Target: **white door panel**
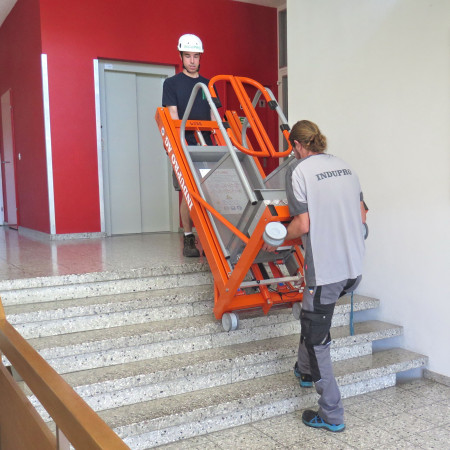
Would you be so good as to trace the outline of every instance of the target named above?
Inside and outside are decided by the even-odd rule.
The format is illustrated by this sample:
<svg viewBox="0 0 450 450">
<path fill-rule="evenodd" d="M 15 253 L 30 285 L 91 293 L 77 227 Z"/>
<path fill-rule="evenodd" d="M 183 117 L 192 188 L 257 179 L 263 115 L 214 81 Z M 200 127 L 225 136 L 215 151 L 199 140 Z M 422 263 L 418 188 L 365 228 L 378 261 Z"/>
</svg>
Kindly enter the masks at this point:
<svg viewBox="0 0 450 450">
<path fill-rule="evenodd" d="M 136 78 L 134 74 L 109 71 L 105 73 L 107 130 L 109 182 L 111 234 L 141 233 L 141 226 L 139 150 L 136 98 Z"/>
<path fill-rule="evenodd" d="M 142 232 L 165 231 L 170 230 L 171 213 L 170 208 L 169 183 L 168 159 L 165 152 L 162 148 L 162 140 L 154 117 L 157 109 L 161 104 L 161 98 L 154 95 L 155 92 L 161 92 L 161 76 L 137 75 L 137 100 L 140 156 L 141 206 L 142 216 Z"/>
</svg>

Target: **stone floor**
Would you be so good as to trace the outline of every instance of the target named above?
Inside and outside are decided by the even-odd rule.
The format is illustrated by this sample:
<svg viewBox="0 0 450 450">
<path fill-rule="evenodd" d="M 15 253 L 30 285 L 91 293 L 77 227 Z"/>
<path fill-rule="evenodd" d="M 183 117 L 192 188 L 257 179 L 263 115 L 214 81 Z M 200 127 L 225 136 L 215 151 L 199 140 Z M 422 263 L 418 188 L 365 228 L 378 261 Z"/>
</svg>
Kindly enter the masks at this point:
<svg viewBox="0 0 450 450">
<path fill-rule="evenodd" d="M 215 433 L 163 447 L 167 449 L 381 449 L 429 449 L 450 450 L 450 387 L 425 379 L 418 379 L 380 391 L 344 400 L 347 430 L 335 434 L 325 431 L 308 428 L 301 423 L 301 412 L 295 413 Z M 34 236 L 22 234 L 4 227 L 0 227 L 0 280 L 6 280 L 131 269 L 174 263 L 185 263 L 188 259 L 183 257 L 181 249 L 182 235 L 172 233 L 146 234 L 110 237 L 106 238 L 53 241 Z"/>
<path fill-rule="evenodd" d="M 301 419 L 301 411 L 238 427 L 164 446 L 159 448 L 167 450 L 184 449 L 194 450 L 225 449 L 303 449 L 307 450 L 350 449 L 396 449 L 433 449 L 446 450 L 450 449 L 450 387 L 424 379 L 417 379 L 390 388 L 344 400 L 346 423 L 346 430 L 340 433 L 333 433 L 323 430 L 313 429 L 302 424 Z"/>
<path fill-rule="evenodd" d="M 105 238 L 89 239 L 51 240 L 29 234 L 23 234 L 0 225 L 0 280 L 16 279 L 110 271 L 158 266 L 166 264 L 178 264 L 193 260 L 193 258 L 185 258 L 182 254 L 182 234 L 174 233 L 154 233 L 116 236 Z"/>
</svg>

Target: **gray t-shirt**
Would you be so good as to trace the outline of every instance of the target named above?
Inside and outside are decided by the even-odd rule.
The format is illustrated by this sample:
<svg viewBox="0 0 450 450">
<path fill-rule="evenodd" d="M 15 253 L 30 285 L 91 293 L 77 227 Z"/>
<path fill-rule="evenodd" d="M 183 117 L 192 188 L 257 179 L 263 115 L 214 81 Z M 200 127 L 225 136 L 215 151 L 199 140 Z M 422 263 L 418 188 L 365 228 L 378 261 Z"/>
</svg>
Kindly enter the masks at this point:
<svg viewBox="0 0 450 450">
<path fill-rule="evenodd" d="M 358 177 L 350 167 L 343 161 L 335 156 L 321 153 L 296 161 L 286 173 L 286 188 L 289 208 L 291 216 L 308 212 L 310 220 L 310 231 L 302 239 L 305 249 L 305 278 L 307 286 L 319 286 L 355 278 L 362 273 L 364 245 L 360 204 L 363 198 Z"/>
</svg>

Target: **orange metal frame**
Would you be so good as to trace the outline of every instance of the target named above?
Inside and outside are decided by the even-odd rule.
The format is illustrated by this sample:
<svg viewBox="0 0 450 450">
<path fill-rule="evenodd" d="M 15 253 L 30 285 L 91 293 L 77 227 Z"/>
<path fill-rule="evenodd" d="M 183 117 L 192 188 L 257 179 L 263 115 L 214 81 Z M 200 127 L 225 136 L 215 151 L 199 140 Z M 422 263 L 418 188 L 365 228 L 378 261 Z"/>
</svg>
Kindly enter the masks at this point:
<svg viewBox="0 0 450 450">
<path fill-rule="evenodd" d="M 289 284 L 280 284 L 274 290 L 263 284 L 259 284 L 255 292 L 247 293 L 239 287 L 250 270 L 257 281 L 265 279 L 258 266 L 254 262 L 263 245 L 263 233 L 268 222 L 277 221 L 286 224 L 291 220 L 287 206 L 277 206 L 270 208 L 266 206 L 258 223 L 250 236 L 245 235 L 202 198 L 195 182 L 180 141 L 181 120 L 173 120 L 167 108 L 158 108 L 155 116 L 166 152 L 169 158 L 190 211 L 191 216 L 214 278 L 215 303 L 214 312 L 216 318 L 220 319 L 225 312 L 261 307 L 265 315 L 275 304 L 291 304 L 302 300 L 302 290 Z M 250 99 L 245 91 L 244 84 L 250 84 L 260 90 L 267 102 L 272 100 L 269 94 L 263 86 L 251 79 L 224 75 L 211 78 L 209 88 L 212 98 L 216 97 L 214 82 L 223 80 L 231 83 L 255 137 L 257 149 L 253 148 L 250 142 L 246 148 L 243 144 L 240 136 L 242 128 L 240 120 L 235 112 L 227 111 L 226 115 L 228 122 L 227 135 L 236 149 L 253 157 L 263 179 L 265 175 L 257 157 L 283 157 L 291 154 L 291 148 L 283 152 L 277 152 L 270 141 Z M 245 244 L 245 248 L 232 270 L 223 253 L 209 216 L 208 212 L 224 225 Z M 225 146 L 226 142 L 216 121 L 187 120 L 185 129 L 195 131 L 210 131 L 217 145 Z M 302 275 L 304 262 L 299 246 L 300 240 L 283 243 L 293 246 L 295 256 Z M 280 272 L 275 263 L 268 263 L 274 278 L 280 277 Z M 283 130 L 284 135 L 287 140 L 290 132 Z"/>
</svg>

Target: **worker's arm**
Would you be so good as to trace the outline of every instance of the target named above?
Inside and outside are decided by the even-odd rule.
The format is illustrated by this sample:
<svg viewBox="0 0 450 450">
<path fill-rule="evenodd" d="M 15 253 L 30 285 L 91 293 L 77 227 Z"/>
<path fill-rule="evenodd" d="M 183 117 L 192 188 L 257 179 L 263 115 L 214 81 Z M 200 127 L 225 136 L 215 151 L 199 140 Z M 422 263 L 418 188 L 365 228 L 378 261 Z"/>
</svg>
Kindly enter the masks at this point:
<svg viewBox="0 0 450 450">
<path fill-rule="evenodd" d="M 179 120 L 178 111 L 177 106 L 167 106 L 168 109 L 172 119 L 175 120 Z"/>
<path fill-rule="evenodd" d="M 361 215 L 363 225 L 365 222 L 366 224 L 366 210 L 365 205 L 363 201 L 361 201 L 360 203 Z"/>
<path fill-rule="evenodd" d="M 310 221 L 308 212 L 306 212 L 293 217 L 295 218 L 288 224 L 287 230 L 287 235 L 285 240 L 290 240 L 295 239 L 309 232 Z M 262 249 L 266 251 L 273 252 L 278 248 L 274 247 L 267 245 L 269 244 L 264 243 Z"/>
<path fill-rule="evenodd" d="M 287 228 L 287 233 L 286 240 L 290 240 L 295 239 L 309 232 L 310 221 L 308 212 L 305 212 L 294 217 L 292 221 L 289 224 Z"/>
</svg>

